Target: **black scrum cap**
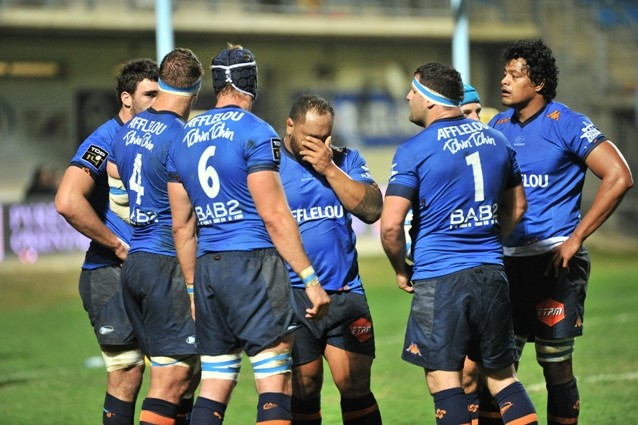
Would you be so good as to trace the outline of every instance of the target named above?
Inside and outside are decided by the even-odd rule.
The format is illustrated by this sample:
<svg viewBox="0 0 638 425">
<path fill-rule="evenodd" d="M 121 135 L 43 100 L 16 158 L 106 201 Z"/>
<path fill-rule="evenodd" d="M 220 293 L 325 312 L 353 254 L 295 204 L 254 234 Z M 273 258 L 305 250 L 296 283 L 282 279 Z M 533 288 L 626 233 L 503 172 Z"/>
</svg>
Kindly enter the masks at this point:
<svg viewBox="0 0 638 425">
<path fill-rule="evenodd" d="M 243 48 L 229 48 L 222 51 L 213 58 L 211 65 L 213 83 L 215 94 L 217 94 L 226 86 L 230 84 L 237 90 L 243 93 L 251 95 L 255 99 L 257 95 L 257 66 L 254 55 L 250 50 Z"/>
</svg>

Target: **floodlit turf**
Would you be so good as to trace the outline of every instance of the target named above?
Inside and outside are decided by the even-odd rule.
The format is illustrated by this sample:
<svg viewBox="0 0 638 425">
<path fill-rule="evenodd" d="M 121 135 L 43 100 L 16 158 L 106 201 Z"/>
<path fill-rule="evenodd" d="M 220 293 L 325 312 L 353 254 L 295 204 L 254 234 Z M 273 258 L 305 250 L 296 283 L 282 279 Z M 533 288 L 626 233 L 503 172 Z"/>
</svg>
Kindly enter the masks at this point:
<svg viewBox="0 0 638 425">
<path fill-rule="evenodd" d="M 84 362 L 100 354 L 76 290 L 80 260 L 60 259 L 61 262 L 77 262 L 78 268 L 31 266 L 0 267 L 0 423 L 17 425 L 39 423 L 54 425 L 101 424 L 101 407 L 104 395 L 105 374 L 102 368 L 87 368 Z M 587 425 L 619 423 L 638 423 L 638 413 L 633 407 L 638 396 L 638 313 L 635 307 L 638 303 L 638 265 L 636 253 L 608 255 L 592 252 L 593 270 L 586 305 L 585 336 L 577 339 L 575 369 L 579 382 L 582 404 L 581 423 Z M 385 257 L 361 258 L 361 268 L 373 315 L 377 341 L 377 356 L 373 368 L 373 389 L 379 403 L 384 423 L 390 425 L 435 425 L 432 402 L 426 388 L 422 370 L 399 360 L 410 297 L 396 288 L 393 276 Z M 246 425 L 254 422 L 257 398 L 254 388 L 250 364 L 245 360 L 239 382 L 227 413 L 225 425 Z M 533 348 L 530 344 L 526 350 L 518 376 L 528 388 L 539 413 L 540 423 L 545 423 L 545 390 L 540 369 L 535 362 Z M 324 425 L 340 424 L 339 397 L 327 372 L 323 396 Z"/>
</svg>

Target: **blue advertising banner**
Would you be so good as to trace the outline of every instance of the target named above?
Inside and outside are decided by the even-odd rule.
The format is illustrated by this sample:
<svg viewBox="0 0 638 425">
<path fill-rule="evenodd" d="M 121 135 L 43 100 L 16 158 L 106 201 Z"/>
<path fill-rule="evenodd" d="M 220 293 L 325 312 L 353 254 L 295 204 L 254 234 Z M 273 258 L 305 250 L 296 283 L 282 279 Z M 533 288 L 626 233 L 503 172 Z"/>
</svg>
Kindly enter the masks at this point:
<svg viewBox="0 0 638 425">
<path fill-rule="evenodd" d="M 57 212 L 53 200 L 41 202 L 25 203 L 15 203 L 0 205 L 0 230 L 3 242 L 0 248 L 0 261 L 10 256 L 15 256 L 23 262 L 35 262 L 41 255 L 87 251 L 89 239 L 84 236 L 70 226 Z"/>
</svg>

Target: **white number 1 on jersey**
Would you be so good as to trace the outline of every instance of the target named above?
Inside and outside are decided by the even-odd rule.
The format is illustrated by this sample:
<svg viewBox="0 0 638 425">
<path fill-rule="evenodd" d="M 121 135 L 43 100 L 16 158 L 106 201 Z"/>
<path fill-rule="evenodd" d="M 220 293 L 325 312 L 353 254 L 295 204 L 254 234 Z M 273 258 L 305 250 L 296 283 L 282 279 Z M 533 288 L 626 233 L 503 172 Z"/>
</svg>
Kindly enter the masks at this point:
<svg viewBox="0 0 638 425">
<path fill-rule="evenodd" d="M 475 192 L 475 201 L 480 202 L 484 201 L 484 185 L 482 169 L 479 152 L 475 152 L 465 157 L 467 165 L 471 166 L 473 172 Z"/>
</svg>

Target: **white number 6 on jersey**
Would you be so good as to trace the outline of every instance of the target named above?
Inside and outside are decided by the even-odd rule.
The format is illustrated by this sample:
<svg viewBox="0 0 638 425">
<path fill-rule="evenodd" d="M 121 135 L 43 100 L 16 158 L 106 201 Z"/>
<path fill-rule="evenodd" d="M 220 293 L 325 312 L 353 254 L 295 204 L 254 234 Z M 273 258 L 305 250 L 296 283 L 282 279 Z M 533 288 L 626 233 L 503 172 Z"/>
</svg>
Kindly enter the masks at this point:
<svg viewBox="0 0 638 425">
<path fill-rule="evenodd" d="M 220 188 L 219 176 L 215 169 L 211 166 L 207 165 L 208 160 L 215 155 L 216 146 L 209 146 L 205 150 L 200 158 L 198 165 L 198 175 L 201 187 L 209 198 L 214 198 L 218 195 Z"/>
</svg>

